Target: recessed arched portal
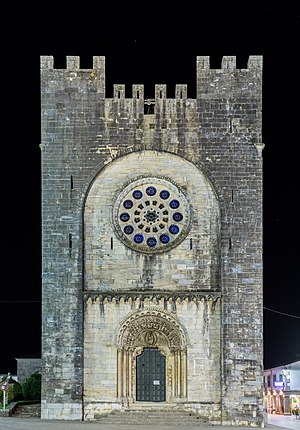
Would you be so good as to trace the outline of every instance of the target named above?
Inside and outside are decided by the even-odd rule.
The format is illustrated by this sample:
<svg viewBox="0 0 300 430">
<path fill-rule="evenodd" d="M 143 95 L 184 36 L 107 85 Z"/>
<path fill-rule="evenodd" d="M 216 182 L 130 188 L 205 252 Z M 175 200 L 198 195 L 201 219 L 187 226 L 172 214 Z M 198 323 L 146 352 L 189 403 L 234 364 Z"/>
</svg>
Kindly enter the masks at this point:
<svg viewBox="0 0 300 430">
<path fill-rule="evenodd" d="M 187 399 L 187 340 L 185 332 L 175 316 L 167 311 L 150 309 L 132 313 L 120 325 L 118 337 L 118 364 L 117 395 L 124 403 L 129 405 L 137 401 L 173 401 Z M 149 394 L 142 395 L 140 391 L 140 379 L 144 377 Z M 148 365 L 153 362 L 156 370 L 152 369 L 142 375 L 142 363 Z M 148 384 L 164 386 L 159 390 L 154 390 Z M 160 373 L 157 368 L 164 365 Z"/>
</svg>

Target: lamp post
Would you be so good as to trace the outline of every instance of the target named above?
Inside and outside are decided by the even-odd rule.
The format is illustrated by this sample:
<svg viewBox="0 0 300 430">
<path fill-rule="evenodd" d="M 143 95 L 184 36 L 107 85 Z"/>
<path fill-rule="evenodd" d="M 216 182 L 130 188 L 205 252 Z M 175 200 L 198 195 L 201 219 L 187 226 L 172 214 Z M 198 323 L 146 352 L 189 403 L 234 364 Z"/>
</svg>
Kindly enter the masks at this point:
<svg viewBox="0 0 300 430">
<path fill-rule="evenodd" d="M 1 387 L 0 387 L 3 392 L 3 410 L 6 409 L 6 403 L 8 399 L 8 395 L 5 394 L 8 393 L 9 388 L 15 381 L 12 379 L 11 374 L 12 373 L 8 373 L 6 378 L 5 379 L 1 381 Z"/>
<path fill-rule="evenodd" d="M 3 411 L 6 407 L 6 391 L 8 387 L 8 382 L 7 380 L 3 382 L 1 386 L 1 390 L 3 391 Z"/>
</svg>

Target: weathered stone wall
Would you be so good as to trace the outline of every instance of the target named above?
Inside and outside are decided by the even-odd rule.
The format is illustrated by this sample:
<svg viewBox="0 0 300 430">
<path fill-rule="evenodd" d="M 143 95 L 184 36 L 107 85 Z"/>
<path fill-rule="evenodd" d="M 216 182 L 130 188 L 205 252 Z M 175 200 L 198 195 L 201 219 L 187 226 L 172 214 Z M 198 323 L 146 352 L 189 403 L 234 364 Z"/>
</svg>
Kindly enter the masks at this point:
<svg viewBox="0 0 300 430">
<path fill-rule="evenodd" d="M 37 358 L 17 358 L 17 370 L 18 382 L 22 382 L 36 372 L 41 372 L 41 359 Z"/>
<path fill-rule="evenodd" d="M 117 395 L 118 376 L 117 367 L 117 352 L 120 347 L 118 340 L 123 321 L 128 315 L 132 316 L 140 313 L 142 307 L 144 315 L 148 313 L 174 316 L 174 306 L 176 310 L 176 317 L 179 325 L 184 328 L 185 336 L 185 344 L 181 348 L 186 347 L 187 351 L 186 371 L 188 383 L 187 396 L 183 398 L 177 398 L 172 394 L 174 390 L 172 378 L 173 356 L 170 352 L 166 354 L 167 358 L 167 402 L 191 408 L 205 416 L 208 403 L 211 408 L 210 419 L 215 419 L 220 416 L 221 393 L 220 364 L 221 355 L 220 350 L 220 313 L 221 309 L 220 300 L 209 297 L 177 299 L 175 303 L 170 299 L 165 307 L 164 299 L 158 300 L 154 297 L 141 301 L 140 299 L 122 298 L 118 301 L 110 297 L 104 298 L 99 294 L 88 295 L 85 313 L 84 350 L 84 385 L 85 419 L 94 419 L 98 414 L 110 412 L 113 408 L 121 408 L 121 402 Z M 132 377 L 135 381 L 134 371 Z M 133 345 L 130 350 L 135 350 Z"/>
<path fill-rule="evenodd" d="M 84 266 L 85 278 L 85 289 L 90 290 L 138 291 L 146 287 L 162 291 L 166 290 L 175 292 L 198 289 L 205 290 L 220 289 L 220 215 L 219 206 L 213 188 L 207 179 L 196 166 L 180 157 L 164 152 L 146 150 L 132 153 L 117 159 L 109 164 L 97 175 L 89 191 L 85 204 L 84 214 L 85 250 Z M 177 246 L 165 252 L 149 256 L 129 250 L 116 236 L 112 219 L 112 202 L 123 184 L 136 176 L 169 178 L 183 189 L 190 200 L 186 204 L 192 208 L 191 224 L 188 236 Z"/>
<path fill-rule="evenodd" d="M 53 69 L 53 57 L 41 57 L 42 183 L 43 322 L 42 327 L 43 391 L 42 418 L 82 419 L 83 413 L 83 382 L 88 377 L 89 347 L 94 352 L 96 347 L 91 345 L 91 336 L 98 336 L 92 322 L 98 316 L 89 310 L 84 325 L 83 306 L 87 292 L 112 290 L 116 297 L 121 290 L 135 290 L 140 287 L 164 290 L 158 265 L 152 263 L 150 280 L 143 262 L 151 260 L 150 256 L 139 255 L 119 242 L 108 215 L 113 208 L 113 194 L 111 204 L 107 193 L 105 205 L 99 206 L 92 202 L 95 193 L 99 196 L 120 186 L 120 176 L 104 175 L 127 161 L 128 180 L 140 174 L 139 166 L 148 174 L 146 164 L 134 165 L 134 161 L 145 155 L 156 158 L 151 165 L 160 167 L 159 175 L 175 178 L 185 190 L 189 202 L 198 208 L 189 233 L 181 243 L 166 254 L 162 253 L 154 259 L 161 264 L 168 281 L 166 291 L 191 295 L 193 290 L 214 291 L 222 294 L 221 329 L 217 337 L 210 332 L 211 339 L 222 339 L 211 359 L 204 360 L 203 370 L 194 378 L 190 372 L 188 378 L 191 400 L 197 397 L 196 383 L 204 381 L 206 369 L 208 381 L 216 373 L 216 357 L 221 356 L 220 382 L 208 389 L 210 401 L 214 401 L 220 383 L 222 423 L 261 425 L 263 418 L 262 356 L 262 144 L 261 140 L 262 66 L 261 57 L 251 56 L 246 70 L 236 70 L 234 57 L 223 57 L 222 69 L 210 70 L 208 57 L 197 57 L 197 99 L 186 99 L 186 85 L 176 85 L 176 99 L 167 99 L 165 85 L 155 85 L 155 114 L 145 115 L 143 85 L 133 85 L 131 98 L 126 100 L 124 85 L 115 85 L 113 99 L 105 99 L 105 57 L 94 57 L 93 70 L 81 70 L 78 57 L 68 57 L 66 70 Z M 188 333 L 197 320 L 196 307 L 191 313 L 182 311 L 180 304 L 175 311 Z M 132 273 L 124 273 L 124 283 L 117 268 L 117 250 L 121 259 L 120 264 L 123 273 L 127 267 Z M 100 218 L 101 222 L 94 230 L 84 219 L 93 221 Z M 104 304 L 111 319 L 116 306 Z M 174 163 L 185 171 L 182 176 L 171 167 Z M 107 333 L 106 349 L 116 333 Z M 117 307 L 123 317 L 127 311 L 125 305 Z M 100 261 L 109 248 L 111 259 Z M 97 249 L 96 232 L 103 246 Z M 175 258 L 175 264 L 168 260 L 168 254 Z M 111 365 L 117 359 L 111 351 Z M 218 325 L 217 318 L 211 327 L 216 330 Z M 197 352 L 194 358 L 200 357 L 201 343 Z"/>
</svg>

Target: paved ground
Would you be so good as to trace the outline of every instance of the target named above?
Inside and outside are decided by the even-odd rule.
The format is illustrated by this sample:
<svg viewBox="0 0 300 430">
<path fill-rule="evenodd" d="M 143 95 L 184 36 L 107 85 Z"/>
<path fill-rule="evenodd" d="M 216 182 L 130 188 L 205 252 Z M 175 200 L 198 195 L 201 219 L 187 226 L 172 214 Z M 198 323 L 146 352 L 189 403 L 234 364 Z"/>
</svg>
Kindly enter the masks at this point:
<svg viewBox="0 0 300 430">
<path fill-rule="evenodd" d="M 201 430 L 212 430 L 212 426 L 198 426 L 200 425 L 186 427 L 182 426 L 166 425 L 158 426 L 138 424 L 139 425 L 125 425 L 103 424 L 92 422 L 81 422 L 52 420 L 42 420 L 38 418 L 24 418 L 4 417 L 0 417 L 0 430 L 132 430 L 135 428 L 141 430 Z M 280 430 L 288 429 L 296 430 L 300 430 L 300 421 L 291 416 L 269 415 L 268 418 L 268 423 L 266 423 L 265 427 Z M 220 430 L 243 430 L 248 429 L 245 427 L 236 427 L 220 426 Z"/>
<path fill-rule="evenodd" d="M 212 430 L 211 427 L 201 426 L 191 426 L 187 427 L 179 426 L 174 427 L 174 425 L 168 426 L 163 426 L 143 425 L 142 423 L 139 425 L 121 425 L 105 424 L 86 422 L 54 421 L 56 422 L 37 419 L 30 419 L 22 418 L 24 419 L 10 418 L 0 418 L 0 429 L 3 430 L 97 430 L 132 430 L 136 429 L 143 430 L 194 430 Z M 245 430 L 245 427 L 222 427 L 222 430 Z"/>
<path fill-rule="evenodd" d="M 268 424 L 271 426 L 276 426 L 281 427 L 281 429 L 277 430 L 282 430 L 282 429 L 283 428 L 295 430 L 300 430 L 300 419 L 296 420 L 294 416 L 290 415 L 285 415 L 287 416 L 274 414 L 269 414 L 268 417 Z"/>
</svg>

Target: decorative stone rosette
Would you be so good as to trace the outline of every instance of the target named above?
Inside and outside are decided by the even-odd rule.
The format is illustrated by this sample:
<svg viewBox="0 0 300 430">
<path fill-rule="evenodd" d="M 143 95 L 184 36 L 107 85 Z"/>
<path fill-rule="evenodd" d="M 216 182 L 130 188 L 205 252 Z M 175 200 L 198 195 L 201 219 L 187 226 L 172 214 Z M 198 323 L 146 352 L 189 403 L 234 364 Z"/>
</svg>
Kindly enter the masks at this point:
<svg viewBox="0 0 300 430">
<path fill-rule="evenodd" d="M 176 246 L 184 240 L 188 233 L 190 227 L 191 217 L 191 212 L 190 205 L 182 189 L 174 182 L 161 177 L 142 177 L 127 184 L 117 195 L 113 208 L 113 224 L 117 235 L 125 245 L 136 251 L 150 254 L 164 252 Z"/>
</svg>

